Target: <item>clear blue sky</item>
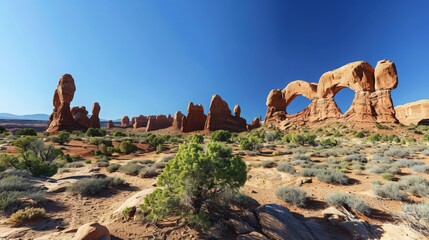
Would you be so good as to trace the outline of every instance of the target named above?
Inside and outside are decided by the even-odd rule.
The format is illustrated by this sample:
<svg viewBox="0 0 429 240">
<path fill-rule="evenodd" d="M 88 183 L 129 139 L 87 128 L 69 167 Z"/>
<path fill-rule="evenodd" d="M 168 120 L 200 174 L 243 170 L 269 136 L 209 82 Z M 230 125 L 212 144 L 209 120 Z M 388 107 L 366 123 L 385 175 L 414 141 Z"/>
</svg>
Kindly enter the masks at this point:
<svg viewBox="0 0 429 240">
<path fill-rule="evenodd" d="M 88 109 L 95 100 L 101 103 L 101 118 L 116 119 L 123 115 L 173 114 L 177 109 L 186 112 L 187 102 L 202 103 L 207 111 L 212 94 L 220 94 L 229 104 L 231 109 L 236 103 L 242 107 L 242 115 L 249 120 L 256 116 L 264 115 L 266 110 L 265 102 L 270 89 L 284 88 L 288 82 L 298 79 L 316 82 L 323 73 L 353 61 L 366 60 L 374 66 L 378 60 L 388 58 L 397 64 L 400 82 L 399 87 L 392 93 L 395 105 L 429 97 L 429 1 L 369 1 L 295 1 L 223 0 L 209 1 L 197 0 L 165 1 L 161 0 L 141 1 L 38 1 L 2 0 L 0 4 L 0 112 L 8 112 L 16 114 L 39 113 L 51 114 L 53 93 L 60 75 L 71 72 L 78 88 L 71 106 L 86 105 Z M 336 98 L 343 110 L 348 109 L 353 95 L 350 91 L 342 90 Z M 293 112 L 304 108 L 307 101 L 299 99 L 288 109 Z"/>
</svg>

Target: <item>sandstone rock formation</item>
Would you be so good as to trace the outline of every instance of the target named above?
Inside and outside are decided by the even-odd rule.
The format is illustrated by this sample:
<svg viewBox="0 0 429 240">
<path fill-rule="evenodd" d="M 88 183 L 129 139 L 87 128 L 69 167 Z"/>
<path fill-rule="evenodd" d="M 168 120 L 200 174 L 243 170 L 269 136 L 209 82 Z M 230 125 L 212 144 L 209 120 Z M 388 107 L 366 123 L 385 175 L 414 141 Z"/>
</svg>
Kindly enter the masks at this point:
<svg viewBox="0 0 429 240">
<path fill-rule="evenodd" d="M 188 114 L 187 116 L 183 116 L 182 121 L 182 131 L 185 132 L 190 132 L 204 130 L 204 128 L 207 117 L 204 113 L 204 109 L 202 105 L 194 105 L 191 101 L 188 105 L 187 112 L 188 110 Z"/>
<path fill-rule="evenodd" d="M 115 126 L 112 120 L 109 120 L 107 123 L 107 127 L 108 129 L 112 128 L 116 127 Z"/>
<path fill-rule="evenodd" d="M 239 132 L 246 131 L 247 127 L 246 120 L 239 116 L 240 111 L 240 107 L 238 106 L 235 107 L 235 116 L 231 115 L 231 111 L 227 103 L 218 95 L 213 95 L 211 100 L 210 107 L 210 111 L 207 116 L 207 119 L 205 125 L 205 129 L 212 131 L 219 130 L 226 130 L 234 132 Z"/>
<path fill-rule="evenodd" d="M 98 102 L 94 102 L 92 108 L 92 114 L 90 118 L 90 126 L 93 128 L 99 128 L 101 127 L 99 115 L 101 108 Z"/>
<path fill-rule="evenodd" d="M 179 131 L 182 127 L 182 120 L 184 116 L 181 112 L 182 111 L 177 111 L 174 116 L 173 119 L 172 127 L 173 125 L 173 127 L 179 129 Z"/>
<path fill-rule="evenodd" d="M 257 128 L 261 127 L 261 123 L 259 118 L 254 118 L 252 122 L 249 124 L 248 124 L 247 128 L 249 131 Z"/>
<path fill-rule="evenodd" d="M 137 117 L 133 117 L 132 120 L 132 124 L 133 128 L 140 128 L 147 127 L 149 119 L 149 117 L 142 115 L 141 115 Z"/>
<path fill-rule="evenodd" d="M 371 65 L 366 62 L 362 61 L 353 62 L 345 65 L 335 70 L 324 73 L 319 80 L 318 84 L 314 83 L 310 83 L 300 80 L 294 81 L 288 84 L 284 90 L 277 89 L 270 92 L 266 103 L 268 108 L 265 118 L 265 124 L 286 127 L 292 124 L 301 125 L 308 123 L 316 123 L 326 121 L 341 121 L 355 123 L 397 123 L 390 92 L 398 86 L 398 79 L 395 64 L 388 60 L 382 60 L 377 63 L 375 70 Z M 337 105 L 334 99 L 335 95 L 344 88 L 350 88 L 355 92 L 355 96 L 350 108 L 347 112 L 343 114 Z M 312 101 L 307 108 L 296 114 L 287 114 L 287 106 L 299 95 L 306 97 Z"/>
<path fill-rule="evenodd" d="M 152 131 L 167 128 L 171 126 L 172 126 L 173 120 L 169 114 L 168 116 L 162 115 L 159 115 L 155 116 L 149 116 L 146 128 L 146 131 Z"/>
<path fill-rule="evenodd" d="M 400 122 L 401 123 L 405 125 L 415 124 L 416 125 L 418 124 L 427 125 L 427 124 L 429 117 L 429 100 L 422 100 L 414 102 L 413 102 L 402 105 L 395 107 L 396 112 L 396 116 Z"/>
<path fill-rule="evenodd" d="M 121 127 L 129 127 L 130 125 L 130 120 L 128 116 L 124 116 L 122 117 L 121 118 Z"/>
<path fill-rule="evenodd" d="M 98 103 L 93 105 L 93 113 L 92 122 L 88 117 L 88 112 L 85 107 L 74 107 L 70 110 L 70 104 L 73 99 L 76 88 L 73 77 L 69 74 L 64 74 L 60 79 L 57 88 L 54 92 L 53 103 L 54 107 L 53 112 L 50 117 L 48 124 L 47 132 L 51 134 L 64 130 L 70 131 L 77 130 L 82 130 L 84 131 L 88 128 L 93 126 L 98 128 L 100 125 L 99 117 L 100 107 Z"/>
</svg>

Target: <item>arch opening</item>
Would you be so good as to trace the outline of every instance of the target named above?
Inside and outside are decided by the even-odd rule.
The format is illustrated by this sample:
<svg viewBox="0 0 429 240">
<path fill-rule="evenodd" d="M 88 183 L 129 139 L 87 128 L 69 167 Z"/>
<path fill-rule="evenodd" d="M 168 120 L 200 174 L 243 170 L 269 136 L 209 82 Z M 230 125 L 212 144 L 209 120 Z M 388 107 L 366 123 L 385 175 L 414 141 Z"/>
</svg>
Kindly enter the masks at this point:
<svg viewBox="0 0 429 240">
<path fill-rule="evenodd" d="M 355 96 L 355 92 L 351 89 L 346 87 L 341 89 L 334 95 L 334 99 L 342 114 L 345 114 L 350 108 L 353 102 Z"/>
<path fill-rule="evenodd" d="M 287 113 L 290 114 L 295 114 L 300 112 L 307 108 L 308 106 L 312 101 L 309 99 L 301 95 L 297 95 L 293 100 L 291 100 L 289 105 L 287 105 L 286 110 Z"/>
</svg>

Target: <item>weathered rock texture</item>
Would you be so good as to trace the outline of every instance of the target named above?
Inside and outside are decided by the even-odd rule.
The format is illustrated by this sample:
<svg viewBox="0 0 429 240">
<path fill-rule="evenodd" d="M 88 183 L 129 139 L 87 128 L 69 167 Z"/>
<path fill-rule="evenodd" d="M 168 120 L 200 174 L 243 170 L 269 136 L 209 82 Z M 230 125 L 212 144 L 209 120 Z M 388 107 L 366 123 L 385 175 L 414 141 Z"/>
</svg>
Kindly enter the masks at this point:
<svg viewBox="0 0 429 240">
<path fill-rule="evenodd" d="M 171 126 L 172 126 L 173 120 L 173 119 L 169 114 L 168 116 L 162 115 L 158 115 L 156 116 L 149 116 L 146 128 L 146 131 L 152 131 L 167 128 Z"/>
<path fill-rule="evenodd" d="M 121 118 L 121 127 L 129 127 L 130 125 L 130 120 L 128 116 L 124 116 L 122 117 Z"/>
<path fill-rule="evenodd" d="M 205 129 L 212 131 L 219 130 L 226 130 L 234 132 L 239 132 L 246 131 L 247 127 L 246 120 L 240 117 L 240 113 L 241 111 L 238 105 L 234 108 L 234 116 L 232 115 L 228 105 L 219 95 L 213 95 L 211 100 L 210 107 L 210 111 L 207 116 L 207 119 L 205 125 Z"/>
<path fill-rule="evenodd" d="M 247 126 L 247 128 L 249 131 L 257 128 L 261 127 L 261 123 L 259 118 L 254 118 L 252 122 Z"/>
<path fill-rule="evenodd" d="M 416 124 L 422 124 L 427 125 L 429 124 L 428 119 L 429 121 L 429 100 L 421 100 L 419 101 L 413 102 L 402 105 L 395 107 L 396 112 L 396 116 L 401 123 L 405 125 Z"/>
<path fill-rule="evenodd" d="M 202 105 L 194 105 L 191 101 L 188 105 L 187 112 L 188 110 L 188 114 L 187 116 L 183 116 L 182 121 L 182 131 L 184 132 L 188 132 L 199 131 L 204 130 L 204 128 L 207 117 L 204 113 L 204 109 Z"/>
<path fill-rule="evenodd" d="M 149 118 L 149 117 L 142 115 L 141 115 L 137 117 L 133 117 L 132 120 L 132 124 L 133 128 L 146 128 L 148 124 Z"/>
<path fill-rule="evenodd" d="M 115 127 L 115 126 L 112 120 L 109 120 L 107 123 L 107 128 L 110 128 L 108 129 L 113 128 Z"/>
<path fill-rule="evenodd" d="M 173 122 L 172 126 L 175 128 L 179 129 L 179 131 L 182 127 L 182 120 L 184 116 L 181 112 L 182 111 L 177 111 L 174 116 L 173 118 Z"/>
<path fill-rule="evenodd" d="M 73 99 L 76 88 L 73 77 L 69 74 L 64 74 L 60 79 L 57 88 L 54 92 L 53 103 L 54 107 L 53 112 L 50 117 L 48 124 L 47 132 L 51 134 L 64 130 L 69 131 L 77 130 L 81 130 L 85 131 L 88 127 L 94 127 L 99 128 L 100 126 L 99 111 L 100 113 L 100 106 L 98 103 L 94 103 L 93 108 L 93 116 L 90 118 L 88 118 L 88 112 L 85 107 L 74 107 L 70 110 L 70 104 Z"/>
<path fill-rule="evenodd" d="M 355 123 L 398 123 L 394 110 L 390 92 L 398 86 L 398 79 L 395 64 L 388 60 L 382 60 L 377 63 L 375 70 L 369 63 L 362 61 L 352 62 L 335 70 L 324 73 L 319 80 L 318 84 L 314 83 L 310 83 L 300 80 L 294 81 L 288 84 L 284 90 L 277 89 L 270 92 L 266 103 L 268 108 L 265 118 L 265 124 L 285 127 L 292 124 L 301 125 L 308 123 L 315 123 L 327 121 L 341 121 Z M 348 111 L 343 114 L 337 105 L 334 99 L 335 95 L 344 88 L 351 88 L 355 93 L 355 97 Z M 295 114 L 287 114 L 287 107 L 296 97 L 301 95 L 312 101 L 307 108 L 300 112 Z"/>
</svg>

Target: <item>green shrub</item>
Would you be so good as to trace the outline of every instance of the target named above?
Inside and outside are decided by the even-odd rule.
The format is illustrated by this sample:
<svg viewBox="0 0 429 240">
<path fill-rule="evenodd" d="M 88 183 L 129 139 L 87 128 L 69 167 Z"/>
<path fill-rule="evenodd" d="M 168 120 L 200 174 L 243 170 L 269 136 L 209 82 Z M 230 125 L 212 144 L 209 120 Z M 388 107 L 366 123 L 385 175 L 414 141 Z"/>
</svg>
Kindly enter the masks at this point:
<svg viewBox="0 0 429 240">
<path fill-rule="evenodd" d="M 15 133 L 16 136 L 37 136 L 37 132 L 32 128 L 20 128 L 22 129 L 18 129 Z"/>
<path fill-rule="evenodd" d="M 14 144 L 20 149 L 20 153 L 17 158 L 13 158 L 11 162 L 8 163 L 17 169 L 26 169 L 30 171 L 34 177 L 48 177 L 52 176 L 57 172 L 58 168 L 54 163 L 54 161 L 62 152 L 57 150 L 53 145 L 44 145 L 43 141 L 37 139 L 37 138 L 25 137 L 15 141 Z"/>
<path fill-rule="evenodd" d="M 0 125 L 0 134 L 7 132 L 7 129 L 3 126 Z"/>
<path fill-rule="evenodd" d="M 376 133 L 375 134 L 371 134 L 368 138 L 369 141 L 373 142 L 377 142 L 381 141 L 381 135 Z"/>
<path fill-rule="evenodd" d="M 392 181 L 394 177 L 394 174 L 390 173 L 383 173 L 379 175 L 385 180 Z"/>
<path fill-rule="evenodd" d="M 158 176 L 157 185 L 162 188 L 157 189 L 146 197 L 143 204 L 141 205 L 142 211 L 149 214 L 145 217 L 155 222 L 168 216 L 177 215 L 187 218 L 188 222 L 197 229 L 208 225 L 208 220 L 206 210 L 218 208 L 206 208 L 207 204 L 221 203 L 219 200 L 232 193 L 237 193 L 239 188 L 243 186 L 247 178 L 247 172 L 246 165 L 242 159 L 238 156 L 233 156 L 231 149 L 226 148 L 222 145 L 214 142 L 207 145 L 205 150 L 196 143 L 181 144 L 175 158 L 167 163 L 163 173 Z M 186 203 L 181 199 L 187 199 Z"/>
<path fill-rule="evenodd" d="M 288 143 L 300 145 L 302 146 L 307 145 L 316 145 L 315 140 L 317 136 L 313 134 L 305 133 L 301 134 L 285 134 L 282 139 L 284 141 Z"/>
<path fill-rule="evenodd" d="M 231 137 L 232 136 L 230 132 L 225 130 L 218 130 L 214 132 L 213 132 L 211 136 L 212 141 L 225 142 L 227 142 Z"/>
<path fill-rule="evenodd" d="M 115 172 L 119 170 L 121 166 L 120 164 L 113 164 L 109 165 L 106 169 L 109 173 Z"/>
<path fill-rule="evenodd" d="M 376 182 L 372 183 L 371 188 L 374 193 L 375 194 L 380 197 L 395 200 L 406 200 L 407 196 L 405 192 L 400 188 L 400 185 L 395 182 L 388 182 L 383 185 L 379 182 Z"/>
<path fill-rule="evenodd" d="M 14 213 L 10 216 L 10 220 L 16 223 L 23 223 L 27 221 L 41 218 L 45 217 L 46 211 L 42 208 L 25 207 L 27 208 L 19 210 L 18 211 Z"/>
<path fill-rule="evenodd" d="M 391 128 L 385 125 L 379 124 L 381 123 L 376 123 L 376 127 L 377 129 L 386 130 L 390 129 Z"/>
<path fill-rule="evenodd" d="M 349 178 L 343 173 L 339 171 L 330 169 L 321 169 L 316 175 L 317 179 L 323 182 L 328 183 L 348 184 Z"/>
<path fill-rule="evenodd" d="M 192 142 L 199 143 L 203 143 L 204 141 L 204 136 L 199 134 L 191 134 L 193 135 L 189 136 L 189 141 Z"/>
<path fill-rule="evenodd" d="M 280 140 L 281 139 L 281 135 L 279 131 L 275 130 L 270 130 L 272 131 L 265 131 L 264 136 L 266 142 L 273 142 L 277 140 Z"/>
<path fill-rule="evenodd" d="M 119 146 L 119 149 L 122 153 L 127 154 L 133 153 L 137 151 L 137 147 L 132 141 L 128 140 L 124 141 L 122 141 Z"/>
<path fill-rule="evenodd" d="M 98 128 L 88 128 L 85 134 L 87 135 L 85 136 L 92 137 L 101 137 L 106 135 L 106 130 Z"/>
<path fill-rule="evenodd" d="M 321 139 L 319 142 L 321 146 L 326 147 L 333 147 L 338 145 L 338 141 L 332 138 L 324 138 L 326 139 Z"/>
<path fill-rule="evenodd" d="M 291 164 L 287 162 L 283 162 L 281 163 L 277 166 L 277 170 L 282 172 L 286 172 L 291 174 L 295 174 L 296 172 L 296 171 L 292 165 L 293 164 Z"/>
<path fill-rule="evenodd" d="M 106 145 L 108 147 L 113 146 L 112 141 L 107 139 L 105 139 L 102 137 L 90 137 L 89 142 L 89 144 L 93 145 L 98 146 L 102 144 Z"/>
<path fill-rule="evenodd" d="M 365 132 L 364 131 L 360 131 L 358 132 L 354 135 L 358 138 L 364 138 L 365 136 Z"/>
<path fill-rule="evenodd" d="M 61 145 L 65 145 L 63 144 L 70 142 L 70 133 L 66 131 L 62 131 L 58 132 L 57 136 L 52 137 L 52 142 L 57 143 Z"/>
<path fill-rule="evenodd" d="M 276 165 L 275 161 L 271 160 L 265 160 L 263 161 L 258 163 L 259 168 L 260 167 L 267 168 L 272 168 L 276 166 Z"/>
<path fill-rule="evenodd" d="M 338 193 L 333 193 L 328 195 L 326 200 L 329 205 L 336 207 L 344 207 L 347 209 L 359 212 L 366 214 L 370 214 L 371 210 L 371 208 L 366 204 L 364 200 L 355 197 L 350 194 Z"/>
<path fill-rule="evenodd" d="M 108 177 L 104 178 L 91 178 L 80 180 L 67 187 L 67 191 L 73 194 L 78 194 L 82 196 L 93 196 L 100 193 L 102 190 L 108 187 L 114 187 L 116 188 L 125 185 L 125 183 L 122 179 L 114 177 Z"/>
<path fill-rule="evenodd" d="M 429 134 L 425 134 L 422 139 L 424 140 L 422 141 L 429 141 Z"/>
<path fill-rule="evenodd" d="M 143 166 L 139 164 L 130 162 L 125 165 L 121 166 L 119 170 L 124 173 L 128 175 L 135 176 L 137 176 L 140 170 Z"/>
<path fill-rule="evenodd" d="M 85 165 L 81 162 L 73 162 L 69 163 L 65 166 L 68 168 L 80 168 L 84 166 Z"/>
<path fill-rule="evenodd" d="M 429 173 L 429 166 L 427 165 L 417 165 L 412 167 L 411 166 L 411 170 L 416 173 Z"/>
<path fill-rule="evenodd" d="M 124 133 L 120 131 L 117 131 L 113 133 L 113 136 L 116 137 L 124 137 L 128 136 Z"/>
<path fill-rule="evenodd" d="M 421 230 L 424 229 L 429 230 L 429 203 L 425 202 L 427 203 L 407 204 L 403 205 L 403 210 L 402 210 L 406 217 L 408 221 L 406 222 L 412 222 L 414 226 Z"/>
<path fill-rule="evenodd" d="M 30 199 L 37 203 L 44 199 L 45 193 L 41 192 L 39 188 L 34 187 L 29 180 L 23 177 L 19 176 L 5 174 L 0 177 L 0 211 L 7 211 L 14 212 L 15 210 L 20 208 L 23 199 Z"/>
<path fill-rule="evenodd" d="M 159 144 L 156 148 L 156 153 L 160 153 L 164 151 L 164 148 L 162 144 Z"/>
<path fill-rule="evenodd" d="M 307 200 L 307 193 L 298 188 L 286 187 L 279 187 L 275 192 L 275 196 L 276 194 L 277 198 L 283 201 L 300 207 L 305 206 L 305 204 Z"/>
<path fill-rule="evenodd" d="M 240 149 L 244 150 L 255 151 L 259 149 L 260 147 L 259 142 L 259 138 L 255 137 L 248 137 L 250 138 L 246 138 L 240 141 Z"/>
</svg>

